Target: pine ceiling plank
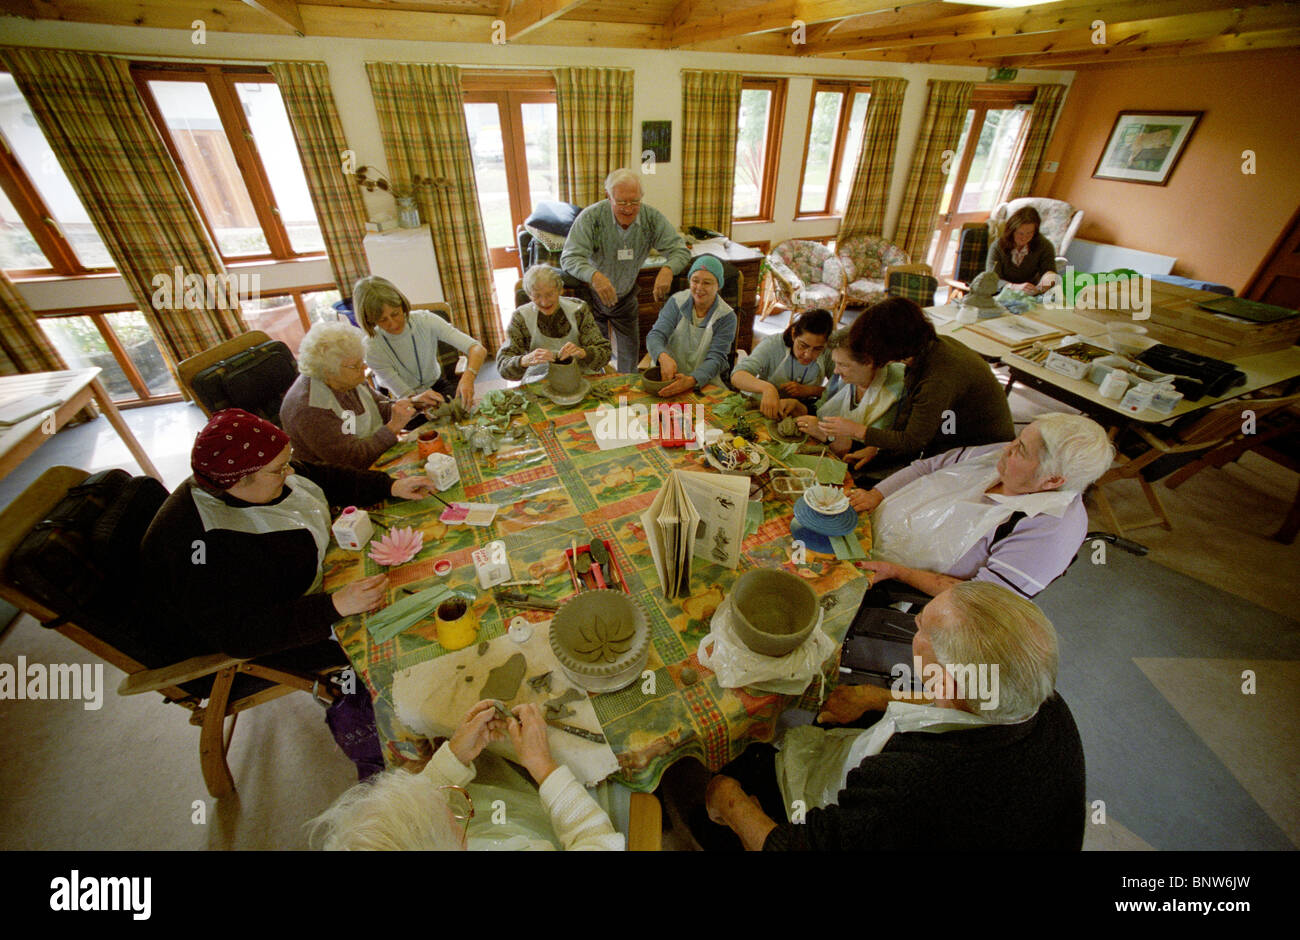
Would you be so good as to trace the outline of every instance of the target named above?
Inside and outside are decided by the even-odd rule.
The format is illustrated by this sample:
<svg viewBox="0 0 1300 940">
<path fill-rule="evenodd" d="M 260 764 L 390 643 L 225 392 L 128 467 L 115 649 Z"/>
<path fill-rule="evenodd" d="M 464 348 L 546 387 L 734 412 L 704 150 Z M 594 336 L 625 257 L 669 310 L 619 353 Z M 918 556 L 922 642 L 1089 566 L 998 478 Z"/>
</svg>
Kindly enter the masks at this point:
<svg viewBox="0 0 1300 940">
<path fill-rule="evenodd" d="M 696 4 L 692 18 L 671 28 L 668 38 L 671 47 L 692 45 L 758 33 L 791 29 L 796 19 L 806 25 L 856 16 L 874 10 L 899 9 L 913 5 L 928 4 L 933 0 L 777 0 L 758 6 L 740 9 L 728 9 L 725 2 L 716 2 L 708 5 Z"/>
<path fill-rule="evenodd" d="M 245 4 L 265 14 L 282 25 L 286 26 L 300 35 L 305 35 L 304 26 L 295 0 L 242 0 Z"/>
<path fill-rule="evenodd" d="M 584 5 L 588 0 L 520 0 L 503 18 L 506 29 L 507 40 L 515 40 L 536 29 L 546 25 L 562 15 L 569 13 Z"/>
</svg>

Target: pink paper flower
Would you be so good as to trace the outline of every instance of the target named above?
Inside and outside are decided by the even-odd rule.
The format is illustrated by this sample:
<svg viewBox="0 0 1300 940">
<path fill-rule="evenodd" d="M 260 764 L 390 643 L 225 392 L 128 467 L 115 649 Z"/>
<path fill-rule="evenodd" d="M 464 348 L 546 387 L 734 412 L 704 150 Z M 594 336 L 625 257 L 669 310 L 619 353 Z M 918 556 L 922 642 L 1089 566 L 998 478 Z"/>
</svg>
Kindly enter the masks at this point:
<svg viewBox="0 0 1300 940">
<path fill-rule="evenodd" d="M 378 565 L 388 566 L 402 564 L 414 557 L 423 546 L 423 533 L 410 527 L 391 529 L 381 538 L 371 543 L 370 556 Z"/>
</svg>

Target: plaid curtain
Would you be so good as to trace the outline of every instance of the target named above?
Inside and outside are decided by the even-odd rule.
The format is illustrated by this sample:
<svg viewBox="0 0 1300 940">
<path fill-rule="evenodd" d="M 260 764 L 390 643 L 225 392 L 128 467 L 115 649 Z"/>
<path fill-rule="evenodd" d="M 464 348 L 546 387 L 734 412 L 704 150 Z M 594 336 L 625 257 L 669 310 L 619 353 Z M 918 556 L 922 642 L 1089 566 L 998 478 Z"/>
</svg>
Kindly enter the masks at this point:
<svg viewBox="0 0 1300 940">
<path fill-rule="evenodd" d="M 4 327 L 0 329 L 0 374 L 24 373 L 65 370 L 69 368 L 56 349 L 49 342 L 38 325 L 36 316 L 6 274 L 0 270 L 0 310 L 3 314 Z"/>
<path fill-rule="evenodd" d="M 728 72 L 683 71 L 682 216 L 682 226 L 698 225 L 730 236 L 731 232 L 738 126 L 742 73 Z"/>
<path fill-rule="evenodd" d="M 1065 90 L 1064 85 L 1040 85 L 1037 90 L 1014 180 L 998 201 L 1003 202 L 1030 195 L 1033 184 L 1040 167 Z"/>
<path fill-rule="evenodd" d="M 560 68 L 554 70 L 556 85 L 559 180 L 559 199 L 585 207 L 604 198 L 604 180 L 613 170 L 627 166 L 632 136 L 632 102 L 634 73 L 630 70 L 589 68 Z"/>
<path fill-rule="evenodd" d="M 357 279 L 371 274 L 363 246 L 365 211 L 360 192 L 349 170 L 344 154 L 348 149 L 328 80 L 328 68 L 321 62 L 273 62 L 269 67 L 280 90 L 294 134 L 335 280 L 343 297 L 349 298 Z"/>
<path fill-rule="evenodd" d="M 504 337 L 492 277 L 464 111 L 459 68 L 454 66 L 371 62 L 366 65 L 380 125 L 382 141 L 393 183 L 409 184 L 417 175 L 435 182 L 415 188 L 421 212 L 430 225 L 444 292 L 453 310 L 453 324 L 476 338 L 491 352 L 502 344 Z"/>
<path fill-rule="evenodd" d="M 870 97 L 864 122 L 862 143 L 847 205 L 837 238 L 842 240 L 853 235 L 882 235 L 892 175 L 900 118 L 907 79 L 872 79 Z"/>
<path fill-rule="evenodd" d="M 969 82 L 949 82 L 930 80 L 928 101 L 893 242 L 915 259 L 923 260 L 933 236 L 941 195 L 949 172 L 956 170 L 955 154 L 974 85 Z"/>
<path fill-rule="evenodd" d="M 173 361 L 179 361 L 246 331 L 237 303 L 228 300 L 223 308 L 211 304 L 208 290 L 190 292 L 187 306 L 183 280 L 196 276 L 206 285 L 208 277 L 223 277 L 227 273 L 180 175 L 138 95 L 126 61 L 99 55 L 42 49 L 10 48 L 0 50 L 0 58 L 11 73 L 155 335 Z M 175 284 L 178 268 L 183 283 Z"/>
</svg>

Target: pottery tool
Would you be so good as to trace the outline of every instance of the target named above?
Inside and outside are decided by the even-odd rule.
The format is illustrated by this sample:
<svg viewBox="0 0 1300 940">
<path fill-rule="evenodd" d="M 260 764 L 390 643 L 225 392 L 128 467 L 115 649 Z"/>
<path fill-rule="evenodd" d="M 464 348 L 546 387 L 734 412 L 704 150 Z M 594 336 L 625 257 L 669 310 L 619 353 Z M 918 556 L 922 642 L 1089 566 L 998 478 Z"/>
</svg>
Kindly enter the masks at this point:
<svg viewBox="0 0 1300 940">
<path fill-rule="evenodd" d="M 514 580 L 506 581 L 496 586 L 503 587 L 507 587 L 529 585 L 538 585 L 542 584 L 542 579 L 521 579 L 519 580 Z"/>
<path fill-rule="evenodd" d="M 546 721 L 549 726 L 584 739 L 594 743 L 603 744 L 607 741 L 604 736 L 587 730 L 556 721 Z"/>
<path fill-rule="evenodd" d="M 498 603 L 503 603 L 510 606 L 541 610 L 556 611 L 559 606 L 558 602 L 530 594 L 513 591 L 495 591 L 494 596 Z"/>
<path fill-rule="evenodd" d="M 492 704 L 500 718 L 507 721 L 514 717 L 512 713 L 508 710 L 502 702 L 498 700 L 493 700 Z"/>
<path fill-rule="evenodd" d="M 604 576 L 604 566 L 609 563 L 609 554 L 603 541 L 598 538 L 592 538 L 588 547 L 588 552 L 593 563 L 593 571 L 598 589 L 608 588 Z"/>
</svg>

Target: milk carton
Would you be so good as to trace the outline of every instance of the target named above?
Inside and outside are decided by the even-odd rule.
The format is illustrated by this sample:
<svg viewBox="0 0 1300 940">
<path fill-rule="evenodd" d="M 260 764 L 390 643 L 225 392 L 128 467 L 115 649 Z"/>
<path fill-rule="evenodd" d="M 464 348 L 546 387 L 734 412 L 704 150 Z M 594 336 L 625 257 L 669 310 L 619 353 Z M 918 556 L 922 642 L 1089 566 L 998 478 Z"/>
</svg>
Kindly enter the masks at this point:
<svg viewBox="0 0 1300 940">
<path fill-rule="evenodd" d="M 341 548 L 353 551 L 361 551 L 374 534 L 373 525 L 367 512 L 354 506 L 346 508 L 331 527 L 336 540 Z"/>
<path fill-rule="evenodd" d="M 483 547 L 474 551 L 471 556 L 475 566 L 481 588 L 485 590 L 497 584 L 510 580 L 511 572 L 503 541 L 497 540 L 488 543 Z"/>
<path fill-rule="evenodd" d="M 455 458 L 447 454 L 436 452 L 428 457 L 425 466 L 425 475 L 430 478 L 438 492 L 444 491 L 454 486 L 459 480 L 459 471 Z"/>
</svg>

